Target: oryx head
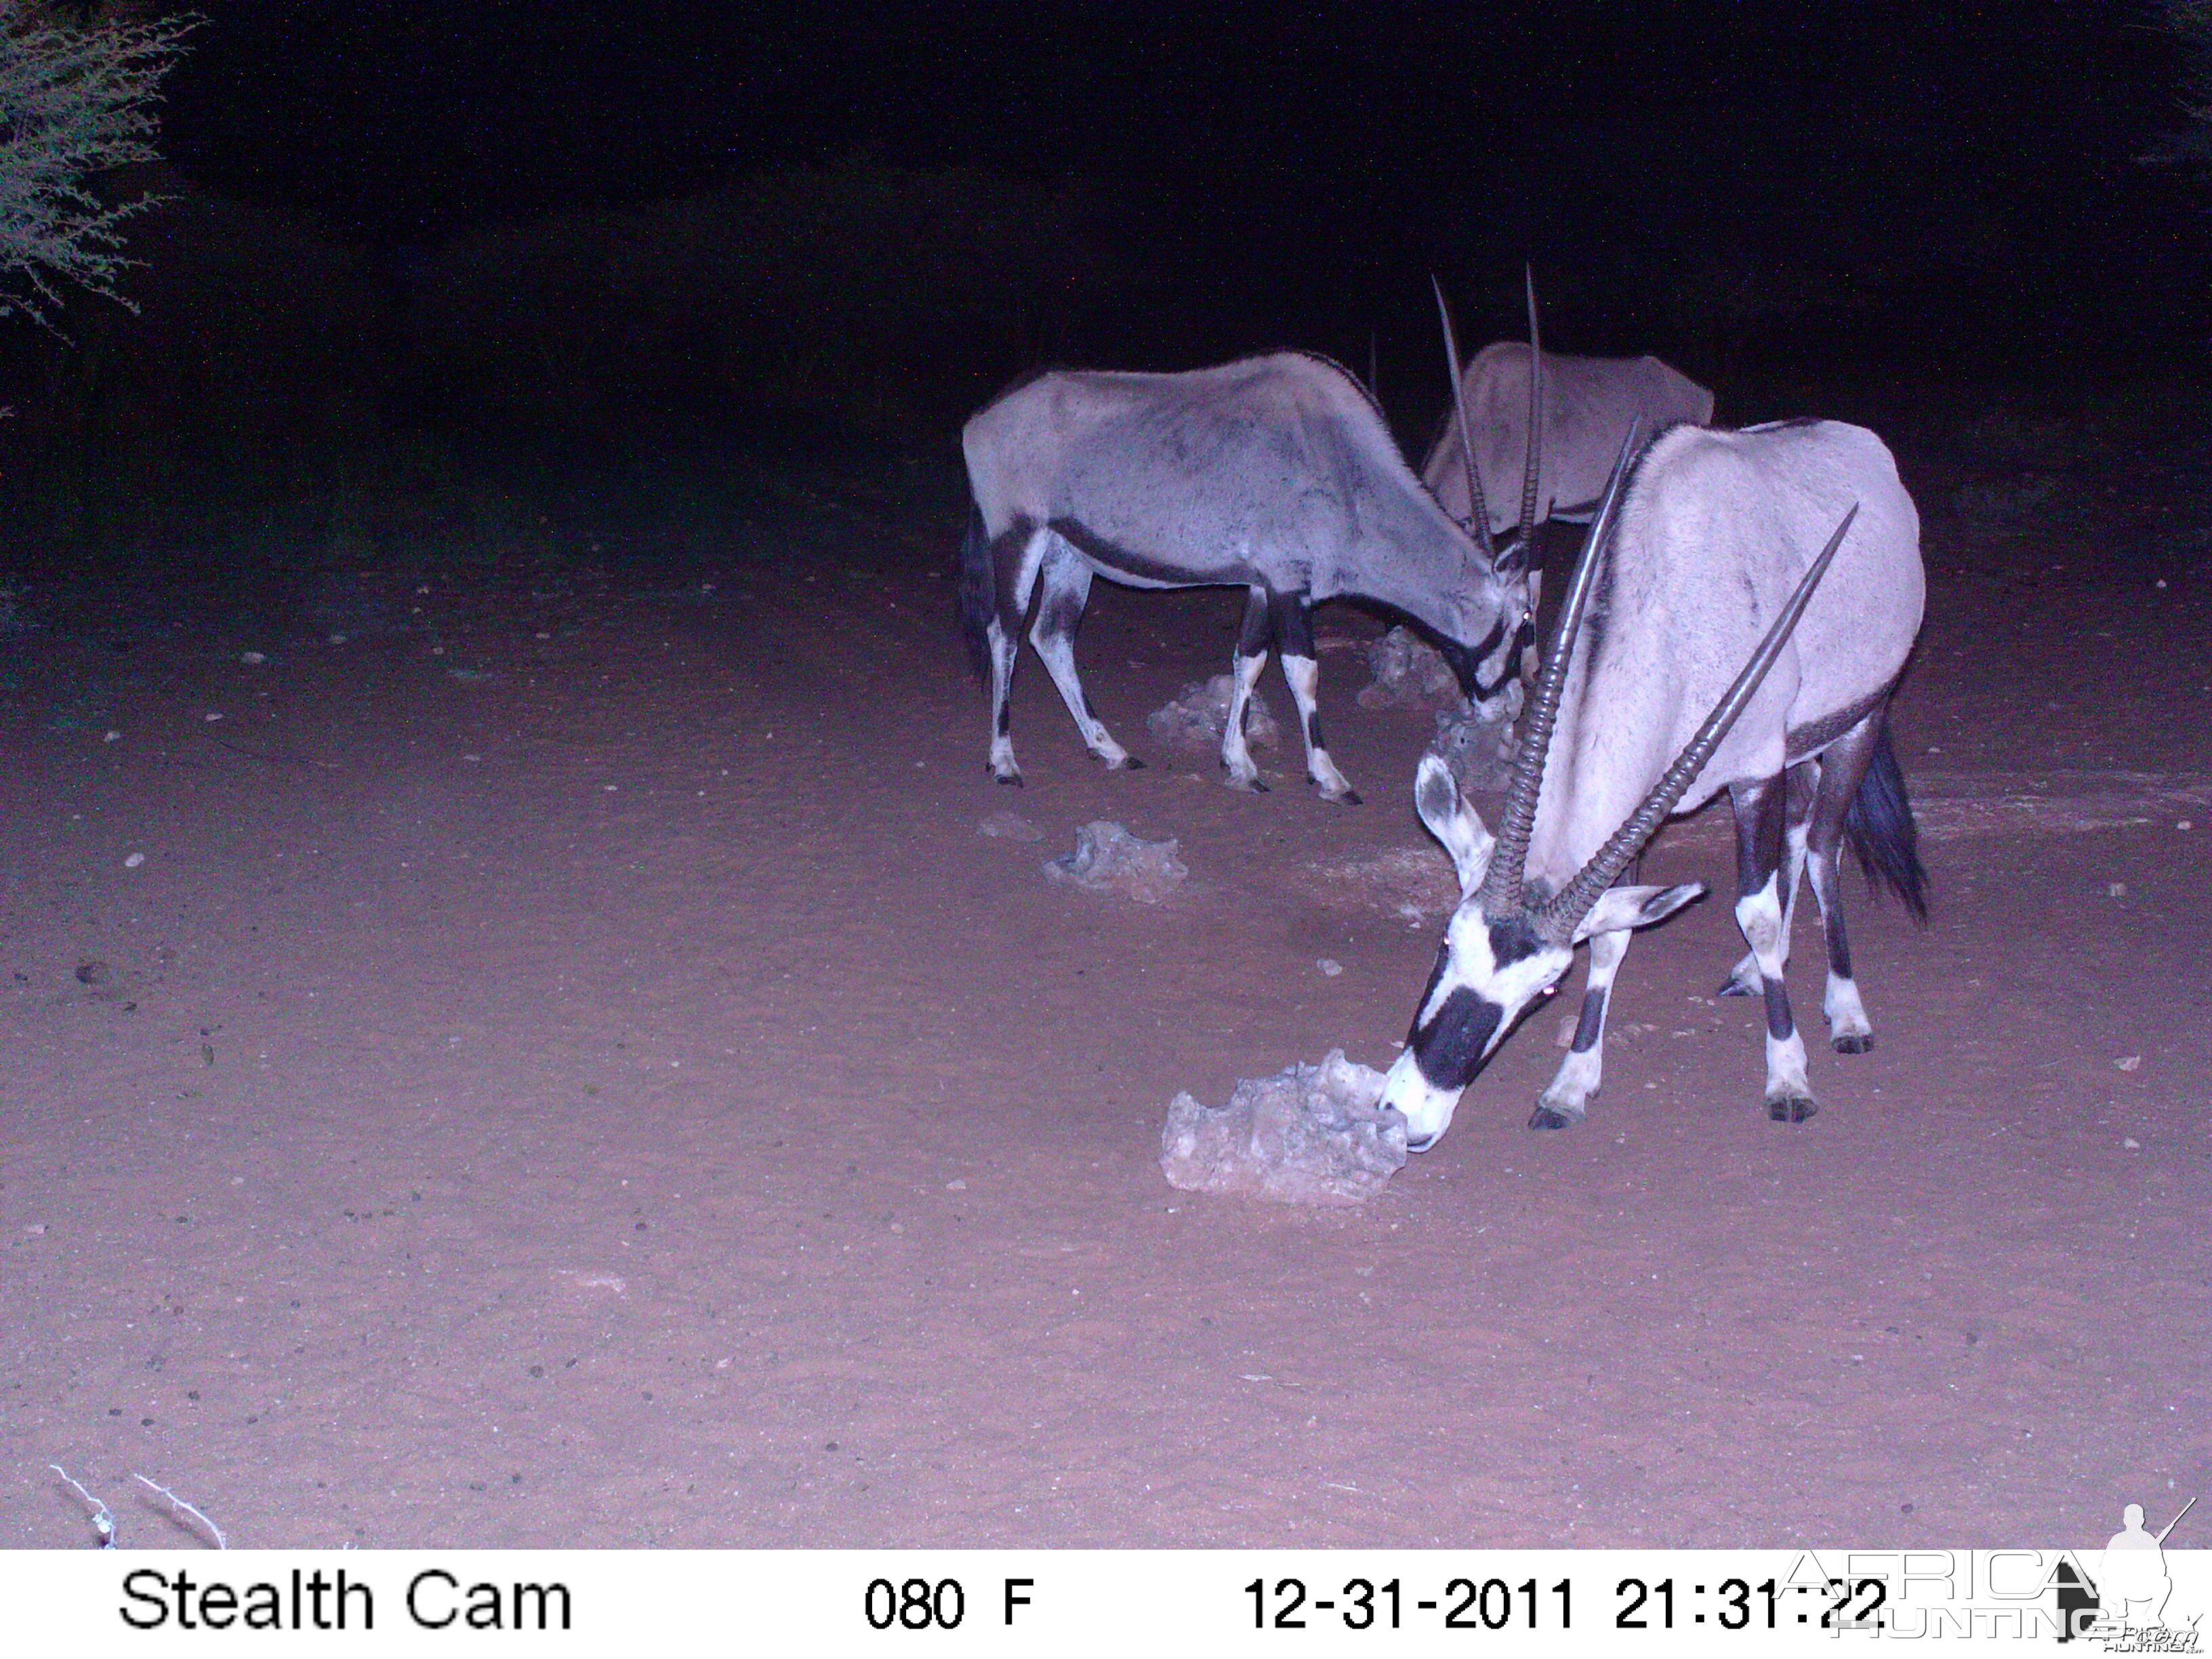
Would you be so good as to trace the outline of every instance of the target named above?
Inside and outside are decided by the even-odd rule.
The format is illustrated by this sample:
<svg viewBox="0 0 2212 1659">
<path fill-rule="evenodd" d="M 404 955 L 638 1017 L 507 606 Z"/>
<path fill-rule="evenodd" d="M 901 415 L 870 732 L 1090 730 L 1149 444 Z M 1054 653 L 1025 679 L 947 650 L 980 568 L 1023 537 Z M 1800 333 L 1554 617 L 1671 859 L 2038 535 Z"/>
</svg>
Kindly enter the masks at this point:
<svg viewBox="0 0 2212 1659">
<path fill-rule="evenodd" d="M 1388 1073 L 1382 1103 L 1405 1116 L 1409 1150 L 1427 1151 L 1448 1127 L 1462 1092 L 1533 1003 L 1548 994 L 1570 966 L 1576 945 L 1595 934 L 1656 924 L 1704 893 L 1702 882 L 1668 886 L 1612 886 L 1705 765 L 1778 656 L 1856 513 L 1847 514 L 1737 678 L 1676 760 L 1603 847 L 1554 895 L 1524 888 L 1526 864 L 1550 738 L 1577 632 L 1613 527 L 1621 482 L 1640 434 L 1640 422 L 1626 438 L 1601 510 L 1588 533 L 1537 692 L 1524 722 L 1520 753 L 1495 838 L 1465 799 L 1448 769 L 1433 755 L 1422 759 L 1415 787 L 1416 811 L 1453 860 L 1462 893 L 1401 1054 Z"/>
<path fill-rule="evenodd" d="M 1472 429 L 1465 404 L 1463 375 L 1450 310 L 1439 280 L 1432 276 L 1446 348 L 1455 418 L 1468 483 L 1470 507 L 1466 526 L 1502 592 L 1496 624 L 1480 642 L 1470 647 L 1458 642 L 1469 636 L 1455 632 L 1442 651 L 1469 702 L 1484 705 L 1499 695 L 1518 676 L 1524 654 L 1533 648 L 1535 633 L 1529 576 L 1535 556 L 1536 505 L 1541 451 L 1542 405 L 1540 337 L 1532 274 L 1524 268 L 1530 344 L 1530 377 L 1520 518 L 1516 531 L 1502 544 L 1493 538 L 1472 441 Z"/>
</svg>

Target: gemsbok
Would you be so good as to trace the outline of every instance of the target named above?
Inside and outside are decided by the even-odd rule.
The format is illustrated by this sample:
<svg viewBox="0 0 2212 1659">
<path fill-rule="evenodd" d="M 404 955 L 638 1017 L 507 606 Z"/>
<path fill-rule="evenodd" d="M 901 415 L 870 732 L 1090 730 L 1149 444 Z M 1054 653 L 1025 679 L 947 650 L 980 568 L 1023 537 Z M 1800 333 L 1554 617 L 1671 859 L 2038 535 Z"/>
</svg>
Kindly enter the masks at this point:
<svg viewBox="0 0 2212 1659">
<path fill-rule="evenodd" d="M 1885 722 L 1887 702 L 1918 630 L 1924 597 L 1917 514 L 1888 451 L 1871 431 L 1814 420 L 1724 432 L 1680 425 L 1660 435 L 1630 468 L 1635 434 L 1624 441 L 1565 597 L 1494 840 L 1439 761 L 1424 759 L 1415 785 L 1416 811 L 1453 860 L 1462 894 L 1382 1099 L 1405 1115 L 1410 1148 L 1425 1151 L 1445 1132 L 1464 1090 L 1523 1012 L 1565 975 L 1578 943 L 1590 943 L 1589 975 L 1571 1049 L 1528 1121 L 1531 1127 L 1559 1128 L 1580 1121 L 1601 1083 L 1606 1003 L 1633 929 L 1659 921 L 1703 894 L 1703 884 L 1613 887 L 1665 818 L 1729 791 L 1736 825 L 1738 921 L 1765 1008 L 1765 1107 L 1774 1121 L 1802 1122 L 1817 1110 L 1784 979 L 1800 867 L 1808 869 L 1828 945 L 1824 1009 L 1836 1050 L 1863 1053 L 1872 1042 L 1847 945 L 1838 859 L 1847 840 L 1868 872 L 1924 918 L 1925 885 L 1911 811 Z"/>
<path fill-rule="evenodd" d="M 1476 458 L 1477 489 L 1497 501 L 1527 450 L 1532 360 L 1540 361 L 1542 404 L 1541 464 L 1530 494 L 1544 502 L 1547 519 L 1585 524 L 1595 512 L 1614 454 L 1632 423 L 1639 420 L 1649 435 L 1677 423 L 1711 425 L 1716 405 L 1712 392 L 1655 357 L 1605 358 L 1540 353 L 1532 328 L 1532 343 L 1496 342 L 1482 349 L 1467 365 L 1461 383 Z M 1472 511 L 1462 434 L 1456 421 L 1448 421 L 1421 471 L 1424 479 L 1448 510 L 1465 520 Z"/>
<path fill-rule="evenodd" d="M 1341 366 L 1318 356 L 1286 351 L 1182 374 L 1049 371 L 1008 392 L 969 420 L 962 438 L 973 504 L 960 563 L 959 609 L 975 671 L 988 678 L 992 708 L 988 769 L 1000 783 L 1021 783 L 1010 733 L 1009 696 L 1023 622 L 1037 594 L 1030 637 L 1091 752 L 1111 769 L 1139 766 L 1090 708 L 1075 665 L 1073 641 L 1095 575 L 1143 589 L 1239 585 L 1247 590 L 1220 754 L 1233 787 L 1264 789 L 1243 732 L 1244 709 L 1273 645 L 1300 716 L 1310 779 L 1325 799 L 1356 805 L 1359 799 L 1328 752 L 1319 720 L 1311 606 L 1337 596 L 1366 598 L 1404 614 L 1431 630 L 1468 699 L 1488 706 L 1516 678 L 1522 651 L 1533 637 L 1522 537 L 1501 546 L 1479 516 L 1472 532 L 1443 508 L 1405 460 L 1372 398 Z"/>
</svg>

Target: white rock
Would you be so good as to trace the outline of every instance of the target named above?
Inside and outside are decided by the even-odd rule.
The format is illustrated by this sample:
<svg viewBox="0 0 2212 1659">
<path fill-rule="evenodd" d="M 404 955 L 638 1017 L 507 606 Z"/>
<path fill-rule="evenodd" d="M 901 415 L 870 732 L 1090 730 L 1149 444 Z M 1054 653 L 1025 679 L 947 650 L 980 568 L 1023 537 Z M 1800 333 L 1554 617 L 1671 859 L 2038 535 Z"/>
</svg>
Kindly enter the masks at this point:
<svg viewBox="0 0 2212 1659">
<path fill-rule="evenodd" d="M 1178 858 L 1178 841 L 1146 842 L 1133 835 L 1126 827 L 1114 821 L 1094 821 L 1078 829 L 1076 852 L 1043 863 L 1045 876 L 1098 891 L 1115 892 L 1143 903 L 1159 903 L 1189 874 Z"/>
</svg>

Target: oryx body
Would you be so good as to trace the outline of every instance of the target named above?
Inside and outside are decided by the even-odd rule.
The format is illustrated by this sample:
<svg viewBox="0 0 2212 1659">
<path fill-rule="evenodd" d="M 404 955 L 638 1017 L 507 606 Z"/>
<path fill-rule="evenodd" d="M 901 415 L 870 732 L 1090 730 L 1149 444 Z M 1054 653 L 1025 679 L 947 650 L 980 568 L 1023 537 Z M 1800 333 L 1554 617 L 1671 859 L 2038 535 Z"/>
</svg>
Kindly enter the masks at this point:
<svg viewBox="0 0 2212 1659">
<path fill-rule="evenodd" d="M 1584 523 L 1594 514 L 1620 444 L 1638 418 L 1645 433 L 1652 434 L 1674 424 L 1710 425 L 1715 410 L 1713 392 L 1654 356 L 1607 358 L 1541 354 L 1542 430 L 1536 490 L 1551 519 Z M 1480 350 L 1466 367 L 1461 383 L 1483 494 L 1496 531 L 1504 529 L 1528 445 L 1531 345 L 1520 342 L 1497 342 Z M 1463 520 L 1468 514 L 1469 495 L 1459 428 L 1449 418 L 1423 469 L 1422 477 L 1448 510 Z"/>
<path fill-rule="evenodd" d="M 1020 782 L 1009 733 L 1008 698 L 1023 621 L 1039 594 L 1030 637 L 1091 752 L 1111 768 L 1136 764 L 1090 708 L 1074 665 L 1073 637 L 1094 575 L 1140 587 L 1243 586 L 1248 592 L 1221 757 L 1234 785 L 1261 787 L 1243 738 L 1243 709 L 1272 642 L 1300 714 L 1311 780 L 1328 799 L 1358 800 L 1327 751 L 1318 721 L 1310 606 L 1339 595 L 1367 598 L 1404 613 L 1434 631 L 1469 696 L 1486 700 L 1501 692 L 1518 654 L 1516 629 L 1527 619 L 1525 582 L 1516 563 L 1490 556 L 1436 501 L 1401 454 L 1370 396 L 1338 365 L 1316 356 L 1280 352 L 1184 374 L 1049 372 L 1006 394 L 969 420 L 962 438 L 975 507 L 962 561 L 961 609 L 972 653 L 988 678 L 993 708 L 989 769 L 1001 783 Z"/>
<path fill-rule="evenodd" d="M 1739 840 L 1737 919 L 1752 951 L 1731 981 L 1764 994 L 1767 1017 L 1765 1103 L 1775 1119 L 1802 1121 L 1816 1109 L 1783 979 L 1800 866 L 1808 866 L 1828 941 L 1826 1012 L 1838 1050 L 1863 1051 L 1872 1038 L 1849 962 L 1837 857 L 1844 841 L 1917 913 L 1925 909 L 1912 818 L 1885 726 L 1886 705 L 1919 628 L 1924 589 L 1916 509 L 1875 434 L 1840 422 L 1804 421 L 1725 432 L 1678 426 L 1656 440 L 1594 526 L 1530 712 L 1498 838 L 1494 842 L 1439 763 L 1424 762 L 1416 807 L 1457 864 L 1464 895 L 1384 1098 L 1407 1115 L 1410 1145 L 1429 1146 L 1449 1123 L 1461 1091 L 1521 1013 L 1565 973 L 1578 941 L 1591 943 L 1589 984 L 1572 1048 L 1530 1121 L 1549 1128 L 1578 1121 L 1600 1084 L 1607 998 L 1632 928 L 1659 921 L 1703 892 L 1702 886 L 1611 888 L 1664 817 L 1730 791 Z"/>
</svg>

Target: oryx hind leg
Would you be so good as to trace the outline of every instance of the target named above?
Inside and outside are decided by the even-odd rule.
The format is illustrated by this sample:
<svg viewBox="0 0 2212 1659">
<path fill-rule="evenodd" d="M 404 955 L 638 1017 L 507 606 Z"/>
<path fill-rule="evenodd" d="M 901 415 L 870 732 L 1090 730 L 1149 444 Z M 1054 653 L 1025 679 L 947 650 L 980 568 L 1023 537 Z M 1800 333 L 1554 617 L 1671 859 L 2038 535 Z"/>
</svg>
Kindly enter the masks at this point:
<svg viewBox="0 0 2212 1659">
<path fill-rule="evenodd" d="M 1361 798 L 1348 784 L 1328 752 L 1317 710 L 1318 668 L 1308 596 L 1299 592 L 1270 596 L 1283 673 L 1298 714 L 1306 751 L 1309 778 L 1324 799 L 1348 805 L 1361 805 Z"/>
<path fill-rule="evenodd" d="M 1873 1033 L 1854 979 L 1844 915 L 1838 854 L 1844 842 L 1845 816 L 1863 781 L 1878 744 L 1884 714 L 1879 708 L 1832 745 L 1821 757 L 1820 783 L 1810 815 L 1808 835 L 1808 859 L 1810 883 L 1820 910 L 1827 951 L 1827 973 L 1823 1004 L 1834 1050 L 1848 1054 L 1865 1053 L 1873 1048 Z"/>
<path fill-rule="evenodd" d="M 1257 586 L 1249 587 L 1233 657 L 1230 702 L 1224 725 L 1221 758 L 1230 787 L 1264 793 L 1267 789 L 1250 756 L 1244 730 L 1246 711 L 1254 688 L 1264 667 L 1273 634 L 1274 619 L 1266 589 Z"/>
<path fill-rule="evenodd" d="M 1818 762 L 1805 762 L 1790 769 L 1782 892 L 1784 938 L 1790 938 L 1794 926 L 1794 908 L 1805 863 L 1808 828 L 1820 769 Z M 1762 996 L 1762 978 L 1755 954 L 1747 951 L 1735 964 L 1717 994 L 1731 997 Z"/>
<path fill-rule="evenodd" d="M 990 549 L 994 591 L 993 615 L 985 628 L 991 678 L 991 738 L 988 766 L 996 782 L 1020 787 L 1022 778 L 1011 741 L 1011 690 L 1019 649 L 1021 629 L 1050 533 L 1042 527 L 1019 521 L 993 539 Z"/>
<path fill-rule="evenodd" d="M 1759 969 L 1766 1015 L 1765 1099 L 1770 1118 L 1778 1121 L 1802 1122 L 1819 1109 L 1807 1079 L 1805 1048 L 1790 1005 L 1785 981 L 1789 947 L 1789 912 L 1782 889 L 1789 788 L 1785 774 L 1730 787 L 1737 831 L 1739 896 L 1735 913 Z"/>
<path fill-rule="evenodd" d="M 1040 594 L 1030 637 L 1091 752 L 1111 769 L 1134 769 L 1143 765 L 1118 744 L 1092 710 L 1083 689 L 1074 659 L 1074 638 L 1087 601 L 1092 579 L 1091 568 L 1075 550 L 1055 534 L 1047 538 L 1039 573 Z"/>
<path fill-rule="evenodd" d="M 1561 1128 L 1577 1123 L 1585 1117 L 1588 1102 L 1601 1091 L 1603 1059 L 1603 1034 L 1611 988 L 1632 935 L 1630 930 L 1623 929 L 1595 935 L 1590 939 L 1588 975 L 1580 1014 L 1569 1053 L 1541 1096 L 1528 1125 L 1532 1128 Z"/>
</svg>

